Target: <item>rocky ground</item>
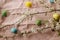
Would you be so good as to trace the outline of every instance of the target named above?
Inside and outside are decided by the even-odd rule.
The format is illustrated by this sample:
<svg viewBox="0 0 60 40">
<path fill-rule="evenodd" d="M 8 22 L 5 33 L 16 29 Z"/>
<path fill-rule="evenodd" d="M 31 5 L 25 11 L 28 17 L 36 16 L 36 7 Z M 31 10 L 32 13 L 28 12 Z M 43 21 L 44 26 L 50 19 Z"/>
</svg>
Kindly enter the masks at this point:
<svg viewBox="0 0 60 40">
<path fill-rule="evenodd" d="M 7 10 L 8 13 L 7 14 L 9 15 L 6 17 L 3 18 L 0 16 L 0 24 L 2 24 L 2 25 L 6 25 L 6 27 L 0 29 L 0 35 L 3 35 L 4 37 L 2 37 L 0 36 L 0 40 L 60 40 L 60 36 L 57 35 L 57 32 L 53 32 L 50 29 L 45 30 L 45 32 L 42 32 L 42 33 L 36 33 L 29 36 L 28 37 L 22 37 L 19 35 L 18 34 L 14 34 L 10 32 L 10 30 L 13 27 L 17 28 L 19 31 L 24 30 L 24 28 L 27 28 L 28 27 L 30 29 L 31 27 L 38 27 L 36 25 L 34 25 L 35 24 L 35 21 L 36 19 L 49 20 L 50 18 L 52 18 L 53 13 L 57 12 L 56 13 L 60 13 L 59 11 L 57 11 L 58 9 L 60 9 L 60 0 L 58 0 L 53 4 L 50 3 L 49 0 L 0 0 L 0 6 L 1 8 L 0 9 L 1 12 L 2 10 Z M 18 26 L 15 24 L 22 17 L 22 15 L 24 15 L 26 12 L 29 11 L 29 13 L 34 14 L 35 15 L 29 16 L 24 19 L 23 22 L 21 22 Z M 26 8 L 25 5 L 24 5 L 26 1 L 31 1 L 33 3 L 32 8 Z M 56 11 L 51 11 L 51 9 L 56 10 Z M 39 13 L 39 14 L 36 14 L 36 13 Z M 1 16 L 1 13 L 0 13 Z M 42 25 L 43 26 L 43 25 Z M 5 37 L 6 36 L 6 37 Z"/>
</svg>

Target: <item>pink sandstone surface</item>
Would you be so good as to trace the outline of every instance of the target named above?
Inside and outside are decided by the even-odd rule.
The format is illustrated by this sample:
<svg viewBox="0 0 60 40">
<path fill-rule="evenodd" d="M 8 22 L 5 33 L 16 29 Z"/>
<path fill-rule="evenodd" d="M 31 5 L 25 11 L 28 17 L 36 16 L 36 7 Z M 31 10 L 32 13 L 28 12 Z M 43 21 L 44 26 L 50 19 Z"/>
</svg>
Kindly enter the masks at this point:
<svg viewBox="0 0 60 40">
<path fill-rule="evenodd" d="M 1 19 L 1 16 L 0 17 L 0 25 L 2 23 L 4 25 L 9 25 L 11 26 L 7 26 L 1 29 L 0 30 L 0 35 L 6 36 L 9 38 L 5 39 L 7 38 L 0 38 L 0 40 L 60 40 L 60 36 L 57 35 L 57 32 L 53 32 L 49 29 L 46 31 L 42 33 L 39 33 L 33 34 L 28 37 L 20 37 L 18 34 L 14 37 L 15 34 L 11 33 L 10 30 L 12 27 L 16 27 L 17 29 L 21 31 L 22 30 L 27 27 L 27 24 L 34 24 L 35 20 L 38 19 L 48 20 L 49 19 L 52 17 L 53 13 L 56 13 L 54 12 L 49 12 L 51 10 L 43 6 L 46 5 L 49 7 L 51 7 L 51 3 L 50 5 L 49 0 L 44 0 L 45 1 L 44 4 L 42 4 L 39 2 L 43 0 L 1 0 L 0 1 L 0 8 L 1 6 L 0 11 L 3 10 L 8 10 L 8 12 L 9 12 L 7 17 L 5 18 L 3 19 L 5 20 Z M 19 20 L 21 16 L 22 14 L 23 16 L 23 13 L 27 12 L 28 8 L 26 8 L 24 4 L 26 1 L 31 1 L 33 4 L 32 8 L 29 9 L 30 13 L 44 12 L 48 12 L 47 15 L 48 16 L 44 15 L 46 14 L 44 13 L 33 15 L 32 19 L 31 21 L 31 16 L 27 16 L 29 17 L 25 19 L 24 20 L 19 26 L 20 27 L 18 27 L 10 24 L 13 24 Z M 55 7 L 57 9 L 59 9 L 60 7 L 60 0 L 57 0 L 57 1 L 56 5 L 55 3 L 56 7 L 54 5 L 52 6 Z M 36 27 L 36 25 L 29 25 L 29 29 L 31 27 Z M 58 13 L 60 13 L 59 11 L 55 11 Z M 1 15 L 1 12 L 0 14 Z M 42 24 L 42 26 L 43 26 L 43 25 Z"/>
</svg>

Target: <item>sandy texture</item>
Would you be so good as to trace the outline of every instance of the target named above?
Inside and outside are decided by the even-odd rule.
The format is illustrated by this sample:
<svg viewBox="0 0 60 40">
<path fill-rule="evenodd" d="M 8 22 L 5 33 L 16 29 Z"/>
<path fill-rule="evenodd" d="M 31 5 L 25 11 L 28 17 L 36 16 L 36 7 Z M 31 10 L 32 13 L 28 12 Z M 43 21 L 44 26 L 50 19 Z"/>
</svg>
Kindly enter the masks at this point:
<svg viewBox="0 0 60 40">
<path fill-rule="evenodd" d="M 5 10 L 9 11 L 8 12 L 8 16 L 2 19 L 0 15 L 0 22 L 2 25 L 8 25 L 10 26 L 5 26 L 7 27 L 1 29 L 0 31 L 0 35 L 7 36 L 7 39 L 3 37 L 0 38 L 0 40 L 60 40 L 60 37 L 56 35 L 58 34 L 55 32 L 50 31 L 52 30 L 46 30 L 45 32 L 41 33 L 39 33 L 33 34 L 28 37 L 20 37 L 18 34 L 16 35 L 10 32 L 10 30 L 12 27 L 16 27 L 19 31 L 24 30 L 26 27 L 27 29 L 27 24 L 31 24 L 29 25 L 28 26 L 29 30 L 31 27 L 36 27 L 38 26 L 32 24 L 35 24 L 35 20 L 38 19 L 48 20 L 49 19 L 52 17 L 53 13 L 58 12 L 56 13 L 60 13 L 59 11 L 56 11 L 50 12 L 50 8 L 57 9 L 60 9 L 60 0 L 57 0 L 56 3 L 51 5 L 49 1 L 50 0 L 0 0 L 0 5 L 1 9 L 0 7 L 1 10 L 0 11 Z M 39 13 L 38 12 L 42 14 L 36 14 L 32 16 L 27 16 L 27 18 L 25 18 L 21 24 L 20 24 L 18 28 L 17 25 L 11 25 L 17 22 L 20 18 L 23 19 L 21 18 L 23 14 L 26 14 L 24 13 L 28 11 L 28 9 L 31 14 L 35 13 Z M 32 8 L 26 8 L 24 4 L 26 1 L 31 1 L 33 4 Z M 40 2 L 41 1 L 45 4 L 41 4 Z M 46 13 L 47 11 L 47 15 L 45 15 Z M 45 7 L 48 6 L 49 8 Z M 1 12 L 0 14 L 1 16 Z M 46 5 L 47 6 L 45 6 L 45 5 Z M 3 23 L 1 23 L 1 22 L 2 22 Z M 42 24 L 42 26 L 43 26 L 43 25 Z"/>
</svg>

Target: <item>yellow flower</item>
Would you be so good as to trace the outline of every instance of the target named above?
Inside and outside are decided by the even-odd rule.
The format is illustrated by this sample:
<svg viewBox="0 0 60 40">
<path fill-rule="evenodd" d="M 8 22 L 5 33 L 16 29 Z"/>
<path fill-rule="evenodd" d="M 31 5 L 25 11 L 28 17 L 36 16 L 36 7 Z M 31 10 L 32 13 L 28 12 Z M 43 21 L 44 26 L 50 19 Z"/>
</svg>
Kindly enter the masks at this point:
<svg viewBox="0 0 60 40">
<path fill-rule="evenodd" d="M 25 3 L 25 6 L 29 8 L 32 7 L 32 2 L 29 2 L 29 1 Z"/>
<path fill-rule="evenodd" d="M 60 15 L 56 13 L 54 15 L 53 13 L 53 17 L 55 20 L 59 20 Z"/>
</svg>

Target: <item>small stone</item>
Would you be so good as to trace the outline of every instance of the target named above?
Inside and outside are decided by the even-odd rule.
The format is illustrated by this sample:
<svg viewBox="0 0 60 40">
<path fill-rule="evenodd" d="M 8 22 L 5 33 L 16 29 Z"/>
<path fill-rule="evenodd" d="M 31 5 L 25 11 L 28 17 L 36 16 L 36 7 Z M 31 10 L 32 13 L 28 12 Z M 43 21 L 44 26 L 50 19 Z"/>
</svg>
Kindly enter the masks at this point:
<svg viewBox="0 0 60 40">
<path fill-rule="evenodd" d="M 54 0 L 50 0 L 50 3 L 54 3 Z"/>
<path fill-rule="evenodd" d="M 25 3 L 25 6 L 29 8 L 32 7 L 32 2 L 29 1 Z"/>
<path fill-rule="evenodd" d="M 7 16 L 7 12 L 8 11 L 4 10 L 2 12 L 2 17 L 6 17 Z"/>
<path fill-rule="evenodd" d="M 53 13 L 53 17 L 55 20 L 59 20 L 60 15 L 56 13 L 54 15 Z"/>
<path fill-rule="evenodd" d="M 41 24 L 41 20 L 36 20 L 36 25 L 40 26 Z"/>
<path fill-rule="evenodd" d="M 11 28 L 11 32 L 13 33 L 17 33 L 17 29 L 15 28 Z"/>
</svg>

